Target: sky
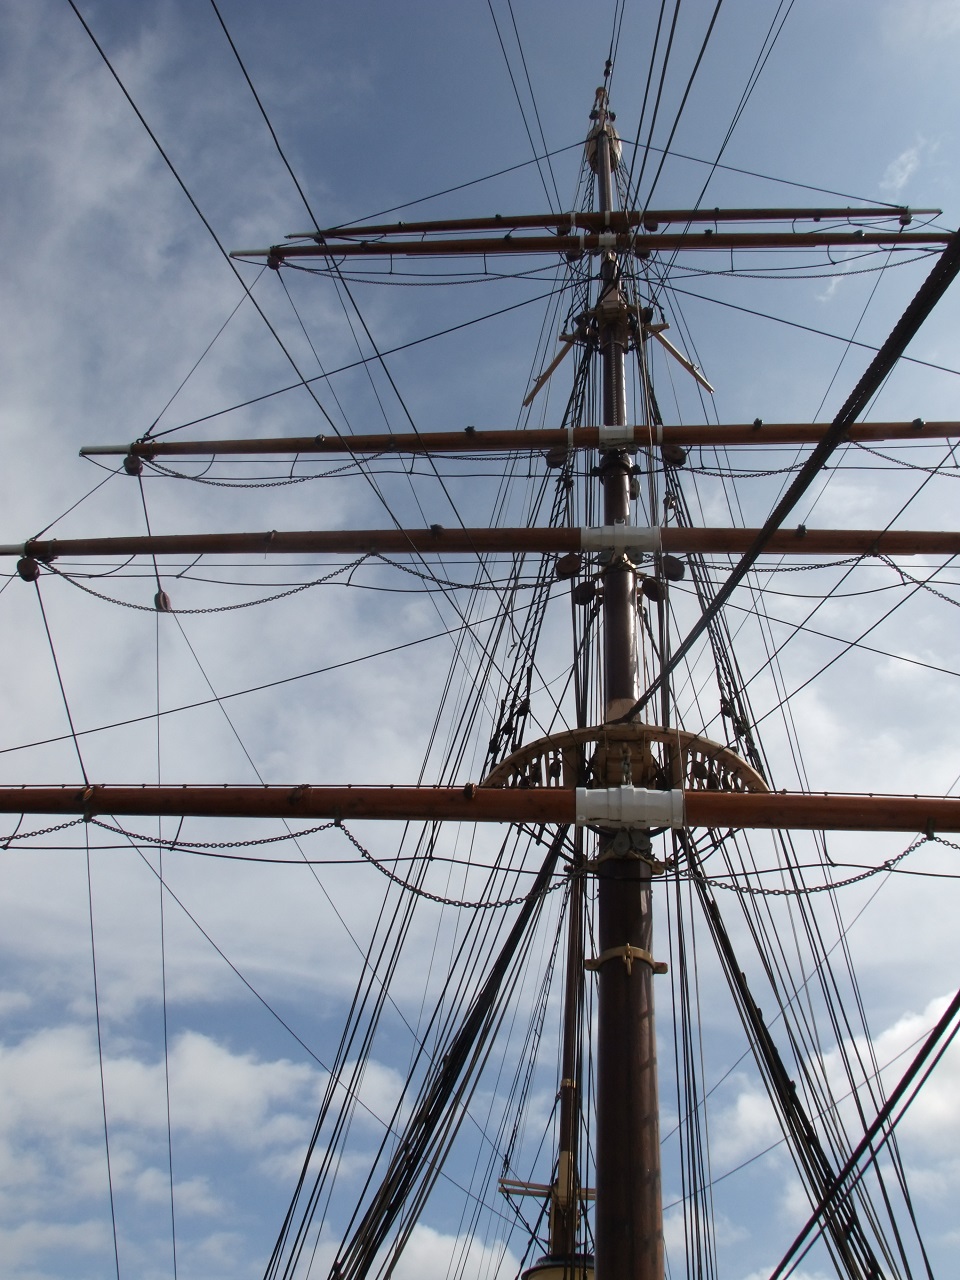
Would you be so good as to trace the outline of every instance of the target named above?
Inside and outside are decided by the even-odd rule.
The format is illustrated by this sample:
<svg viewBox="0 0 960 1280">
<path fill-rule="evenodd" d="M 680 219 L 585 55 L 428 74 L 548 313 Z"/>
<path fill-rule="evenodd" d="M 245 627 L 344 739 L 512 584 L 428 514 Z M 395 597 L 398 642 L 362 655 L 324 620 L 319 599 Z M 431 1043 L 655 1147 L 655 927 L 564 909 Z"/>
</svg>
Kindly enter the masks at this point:
<svg viewBox="0 0 960 1280">
<path fill-rule="evenodd" d="M 277 464 L 214 469 L 219 486 L 148 474 L 141 485 L 77 457 L 81 445 L 132 441 L 153 426 L 205 438 L 323 433 L 330 423 L 302 389 L 255 400 L 298 379 L 219 248 L 266 246 L 297 230 L 380 216 L 457 217 L 571 207 L 590 108 L 610 46 L 615 7 L 540 0 L 340 6 L 219 0 L 219 10 L 313 213 L 306 211 L 208 0 L 77 3 L 130 98 L 126 98 L 67 0 L 9 0 L 0 14 L 0 201 L 6 233 L 0 358 L 1 540 L 131 532 L 157 532 L 382 526 L 387 518 L 373 485 L 357 474 L 322 480 Z M 326 864 L 311 872 L 291 841 L 267 849 L 272 867 L 159 849 L 176 831 L 147 818 L 118 833 L 28 819 L 2 854 L 0 1028 L 0 1264 L 16 1280 L 262 1276 L 289 1199 L 367 947 L 401 896 L 336 829 L 304 838 L 298 847 Z M 225 608 L 289 591 L 325 571 L 313 565 L 214 561 L 181 578 L 182 562 L 162 574 L 177 615 L 155 613 L 152 569 L 75 583 L 45 573 L 39 591 L 0 566 L 2 782 L 411 782 L 432 775 L 457 726 L 434 713 L 450 671 L 452 706 L 466 706 L 478 649 L 460 639 L 455 603 L 397 572 L 368 566 L 358 585 L 301 590 L 265 607 Z M 937 226 L 957 227 L 958 10 L 942 0 L 870 4 L 725 0 L 662 166 L 655 149 L 646 163 L 652 206 L 675 207 L 714 205 L 901 203 L 945 210 Z M 771 667 L 765 657 L 814 606 L 802 573 L 764 577 L 767 629 L 729 619 L 781 787 L 953 794 L 959 778 L 955 575 L 945 566 L 934 595 L 880 564 L 860 570 Z M 350 366 L 376 343 L 390 371 L 354 367 L 320 385 L 316 398 L 340 430 L 363 431 L 512 426 L 557 337 L 547 275 L 451 288 L 352 285 L 368 332 L 349 326 L 329 279 L 238 270 L 302 372 Z M 702 275 L 677 276 L 670 335 L 717 387 L 708 408 L 679 368 L 657 364 L 658 394 L 666 421 L 829 421 L 867 364 L 865 345 L 880 343 L 926 275 L 923 261 L 877 275 L 841 253 L 800 280 Z M 719 1274 L 732 1280 L 766 1277 L 809 1211 L 788 1162 L 706 937 L 699 978 L 715 1177 L 770 1149 L 715 1188 Z M 956 988 L 955 882 L 903 874 L 852 885 L 823 919 L 824 943 L 855 962 L 873 1050 L 889 1084 Z M 326 1274 L 348 1200 L 398 1098 L 413 1039 L 465 936 L 456 911 L 417 905 L 353 1122 L 356 1154 L 320 1239 L 314 1275 Z M 903 1154 L 936 1274 L 946 1274 L 958 1240 L 950 1209 L 960 1193 L 960 1058 L 948 1054 L 902 1125 Z M 955 527 L 951 466 L 935 476 L 847 454 L 796 515 L 811 525 L 881 528 L 907 503 L 900 527 Z M 391 510 L 410 525 L 527 518 L 525 471 L 509 489 L 474 462 L 443 474 L 382 475 Z M 929 322 L 870 410 L 876 420 L 956 418 L 960 294 L 952 294 Z M 398 1274 L 443 1277 L 456 1250 L 478 1274 L 512 1276 L 520 1263 L 518 1237 L 499 1247 L 445 1182 L 414 1232 Z M 656 8 L 626 3 L 610 92 L 622 136 L 637 137 Z M 690 2 L 681 11 L 652 146 L 666 144 L 714 7 Z M 469 1141 L 474 1123 L 500 1124 L 517 1058 L 502 1039 L 500 1077 L 481 1083 L 452 1173 L 502 1210 Z M 707 523 L 760 523 L 783 481 L 776 473 L 744 485 L 738 511 L 703 457 L 694 502 Z M 496 837 L 452 832 L 429 886 L 447 897 L 473 899 Z M 508 1025 L 524 1028 L 558 914 L 553 894 L 514 995 Z M 903 836 L 831 837 L 832 857 L 876 866 L 908 847 Z M 670 996 L 660 987 L 664 1133 L 676 1118 Z M 523 1144 L 531 1165 L 551 1104 L 549 1073 L 537 1074 Z M 536 404 L 532 425 L 557 425 L 568 391 L 564 364 Z M 182 834 L 196 843 L 255 839 L 262 828 L 191 823 Z M 818 1053 L 841 1092 L 841 1056 L 858 1032 L 825 1030 Z M 912 854 L 905 867 L 950 876 L 957 849 L 935 844 Z M 570 661 L 561 641 L 545 638 L 537 674 L 560 687 Z M 359 823 L 356 836 L 383 859 L 398 854 L 398 833 Z M 713 737 L 723 725 L 687 688 L 682 709 Z M 677 1208 L 666 1209 L 673 1276 L 684 1266 Z M 509 306 L 515 309 L 427 344 L 409 343 Z M 512 918 L 500 910 L 476 957 L 487 958 Z M 481 769 L 484 740 L 454 774 L 467 782 Z M 793 458 L 757 450 L 753 464 L 774 473 Z M 794 1274 L 817 1280 L 830 1269 L 816 1252 Z M 665 1155 L 665 1204 L 680 1195 L 675 1167 Z M 940 464 L 942 447 L 908 455 L 916 468 Z M 540 142 L 541 126 L 553 171 L 529 163 Z M 837 644 L 869 629 L 870 652 Z M 759 58 L 763 67 L 739 117 L 741 98 Z M 766 31 L 785 23 L 766 60 Z"/>
</svg>

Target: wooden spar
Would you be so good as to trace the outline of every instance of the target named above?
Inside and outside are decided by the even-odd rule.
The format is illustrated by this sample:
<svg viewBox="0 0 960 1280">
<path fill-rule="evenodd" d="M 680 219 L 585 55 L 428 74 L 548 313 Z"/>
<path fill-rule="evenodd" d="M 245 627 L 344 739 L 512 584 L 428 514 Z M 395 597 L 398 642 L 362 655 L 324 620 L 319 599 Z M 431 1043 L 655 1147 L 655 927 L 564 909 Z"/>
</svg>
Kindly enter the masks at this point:
<svg viewBox="0 0 960 1280">
<path fill-rule="evenodd" d="M 438 526 L 434 529 L 345 531 L 339 530 L 287 532 L 269 531 L 248 533 L 164 535 L 30 541 L 24 548 L 26 554 L 44 560 L 65 555 L 103 555 L 243 553 L 272 554 L 346 553 L 369 554 L 443 554 L 449 552 L 529 551 L 562 553 L 580 549 L 580 531 L 561 528 L 503 530 L 489 529 L 443 529 Z M 15 548 L 0 548 L 0 553 L 16 554 Z"/>
<path fill-rule="evenodd" d="M 723 250 L 858 248 L 871 244 L 891 248 L 942 247 L 952 240 L 953 232 L 908 232 L 899 228 L 889 231 L 797 232 L 703 232 L 673 233 L 607 232 L 546 236 L 504 236 L 496 238 L 457 238 L 430 240 L 350 240 L 327 244 L 282 244 L 261 248 L 231 251 L 231 259 L 266 258 L 271 265 L 298 258 L 388 257 L 392 256 L 417 257 L 473 255 L 570 254 L 611 251 L 645 256 L 657 251 L 669 252 Z"/>
<path fill-rule="evenodd" d="M 573 350 L 574 342 L 573 338 L 568 335 L 561 335 L 562 348 L 535 381 L 534 386 L 522 402 L 522 407 L 528 407 L 568 354 Z"/>
<path fill-rule="evenodd" d="M 426 821 L 439 820 L 492 823 L 573 824 L 576 820 L 576 791 L 570 788 L 270 786 L 79 786 L 61 787 L 0 787 L 0 812 L 9 814 L 155 816 L 218 818 L 256 818 Z M 785 792 L 729 792 L 690 790 L 683 793 L 685 827 L 923 832 L 960 832 L 960 798 L 951 797 Z"/>
<path fill-rule="evenodd" d="M 656 1040 L 652 966 L 640 965 L 632 975 L 622 963 L 601 963 L 597 971 L 597 1007 L 594 1246 L 596 1273 L 603 1280 L 664 1280 L 664 1252 Z M 615 848 L 609 836 L 597 844 L 597 944 L 600 956 L 632 945 L 650 954 L 653 946 L 652 864 Z M 618 717 L 636 701 L 638 685 L 637 572 L 628 554 L 613 556 L 605 572 L 602 603 L 603 639 L 603 703 L 607 721 Z M 630 344 L 629 308 L 616 255 L 608 246 L 600 265 L 595 315 L 600 349 L 603 423 L 616 431 L 626 424 L 625 356 Z M 602 483 L 604 525 L 624 528 L 632 523 L 631 485 L 633 454 L 623 445 L 601 449 L 598 469 Z M 586 155 L 596 174 L 600 213 L 613 213 L 613 127 L 606 116 L 606 91 L 599 89 L 594 107 L 596 151 Z M 609 233 L 594 237 L 598 244 L 616 237 Z"/>
<path fill-rule="evenodd" d="M 690 224 L 730 222 L 777 221 L 785 222 L 860 219 L 898 219 L 901 226 L 908 225 L 915 215 L 940 215 L 942 210 L 887 206 L 857 208 L 843 207 L 665 210 L 612 210 L 608 212 L 578 211 L 574 213 L 506 215 L 446 220 L 403 221 L 390 224 L 356 224 L 287 235 L 286 240 L 356 238 L 378 235 L 458 232 L 521 228 L 555 228 L 564 233 L 573 225 L 587 229 L 601 230 L 608 226 L 615 231 L 642 225 L 649 229 L 676 223 Z"/>
<path fill-rule="evenodd" d="M 35 540 L 0 546 L 0 556 L 25 556 L 46 562 L 65 557 L 232 554 L 356 554 L 425 555 L 499 553 L 561 554 L 580 551 L 598 551 L 617 545 L 640 553 L 653 550 L 671 553 L 737 554 L 745 551 L 757 536 L 758 529 L 665 527 L 649 529 L 634 526 L 635 545 L 618 525 L 615 539 L 610 529 L 546 528 L 436 528 L 429 529 L 266 531 L 235 533 L 125 536 Z M 960 554 L 960 531 L 944 531 L 809 529 L 802 527 L 774 532 L 764 545 L 763 554 L 801 556 L 830 555 L 951 556 Z"/>
<path fill-rule="evenodd" d="M 598 448 L 601 443 L 601 427 L 591 426 L 566 429 L 464 431 L 394 434 L 374 434 L 200 441 L 147 439 L 119 445 L 86 446 L 80 449 L 80 456 L 133 456 L 142 458 L 225 455 L 338 455 L 464 453 L 498 452 L 511 453 L 540 452 L 555 448 Z M 636 446 L 666 445 L 726 447 L 734 445 L 817 444 L 831 424 L 757 423 L 752 424 L 635 426 L 625 428 Z M 960 421 L 926 422 L 918 419 L 912 422 L 856 423 L 848 429 L 850 441 L 926 440 L 960 437 Z"/>
<path fill-rule="evenodd" d="M 796 529 L 776 531 L 766 543 L 762 554 L 811 555 L 875 555 L 952 555 L 960 552 L 960 534 L 943 531 L 920 531 L 808 530 L 801 526 Z M 666 527 L 661 530 L 661 550 L 668 552 L 687 552 L 718 553 L 729 550 L 739 552 L 750 546 L 750 534 L 757 531 Z"/>
<path fill-rule="evenodd" d="M 651 328 L 650 333 L 694 378 L 705 390 L 712 394 L 715 389 L 694 363 L 689 360 L 684 354 L 657 329 Z"/>
</svg>

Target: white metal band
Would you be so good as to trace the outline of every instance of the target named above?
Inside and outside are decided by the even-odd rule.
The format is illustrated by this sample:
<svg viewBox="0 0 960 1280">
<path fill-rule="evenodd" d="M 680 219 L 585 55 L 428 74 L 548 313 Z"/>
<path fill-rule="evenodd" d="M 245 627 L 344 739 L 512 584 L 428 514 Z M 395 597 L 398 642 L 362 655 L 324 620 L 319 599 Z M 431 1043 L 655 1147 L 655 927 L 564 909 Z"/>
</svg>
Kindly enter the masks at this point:
<svg viewBox="0 0 960 1280">
<path fill-rule="evenodd" d="M 0 556 L 12 556 L 23 557 L 26 553 L 26 549 L 25 544 L 8 544 L 4 545 L 0 545 Z"/>
<path fill-rule="evenodd" d="M 576 788 L 576 825 L 594 825 L 620 827 L 682 827 L 684 823 L 684 804 L 683 791 L 678 789 L 664 791 L 626 786 L 601 789 Z"/>
<path fill-rule="evenodd" d="M 599 425 L 598 430 L 598 443 L 600 448 L 625 447 L 633 449 L 650 444 L 663 444 L 663 427 L 660 423 L 653 425 Z"/>
<path fill-rule="evenodd" d="M 619 525 L 580 528 L 581 549 L 585 551 L 602 551 L 609 550 L 626 552 L 633 551 L 648 553 L 658 553 L 661 549 L 661 528 L 657 526 L 649 527 L 617 524 Z"/>
</svg>

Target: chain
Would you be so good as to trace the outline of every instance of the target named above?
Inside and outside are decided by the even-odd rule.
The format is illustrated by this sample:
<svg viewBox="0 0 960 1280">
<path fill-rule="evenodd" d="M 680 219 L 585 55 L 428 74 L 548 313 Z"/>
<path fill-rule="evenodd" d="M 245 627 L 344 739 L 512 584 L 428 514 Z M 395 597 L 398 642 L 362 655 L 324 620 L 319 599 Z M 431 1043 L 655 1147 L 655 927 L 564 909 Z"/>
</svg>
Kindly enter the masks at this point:
<svg viewBox="0 0 960 1280">
<path fill-rule="evenodd" d="M 741 471 L 733 469 L 711 469 L 701 466 L 693 466 L 688 463 L 685 469 L 691 473 L 715 478 L 746 479 L 762 478 L 798 472 L 803 464 L 793 464 L 776 469 Z M 950 478 L 960 478 L 960 471 L 956 467 L 946 470 L 941 466 L 929 467 L 887 454 L 856 441 L 850 441 L 856 448 L 890 464 L 930 475 L 940 475 Z"/>
<path fill-rule="evenodd" d="M 776 469 L 745 471 L 737 471 L 733 469 L 709 469 L 705 467 L 686 464 L 685 468 L 689 473 L 718 478 L 743 479 L 763 478 L 786 474 L 792 474 L 798 472 L 803 464 L 797 463 Z"/>
<path fill-rule="evenodd" d="M 814 563 L 764 565 L 762 570 L 754 570 L 756 574 L 792 573 L 797 572 L 816 571 L 828 568 L 847 567 L 858 564 L 870 557 L 864 554 L 830 561 L 822 561 Z M 780 554 L 785 555 L 798 554 L 785 549 Z"/>
<path fill-rule="evenodd" d="M 422 571 L 395 561 L 380 553 L 371 553 L 368 558 L 378 560 L 387 566 L 426 582 L 454 589 L 484 591 L 502 591 L 505 586 L 495 582 L 485 583 L 463 583 L 439 577 L 431 573 Z M 537 584 L 534 580 L 526 584 L 529 590 Z"/>
<path fill-rule="evenodd" d="M 803 563 L 795 565 L 785 565 L 763 566 L 762 573 L 783 573 L 813 571 L 828 568 L 846 567 L 858 564 L 868 558 L 866 555 L 856 555 L 849 557 L 828 562 L 810 563 Z M 788 550 L 781 554 L 787 555 L 791 554 Z"/>
<path fill-rule="evenodd" d="M 123 836 L 135 842 L 160 846 L 172 850 L 178 849 L 182 852 L 193 850 L 212 851 L 263 846 L 301 838 L 332 829 L 336 826 L 336 822 L 332 821 L 297 832 L 287 832 L 276 836 L 256 838 L 239 841 L 200 842 L 192 841 L 187 844 L 181 844 L 178 840 L 134 833 L 96 818 L 90 818 L 90 824 L 115 834 Z"/>
<path fill-rule="evenodd" d="M 936 588 L 930 585 L 929 581 L 917 579 L 886 556 L 881 554 L 876 557 L 899 575 L 901 579 L 928 591 L 933 595 L 954 606 L 960 607 L 960 601 L 950 597 Z"/>
<path fill-rule="evenodd" d="M 683 270 L 688 274 L 703 276 L 721 276 L 742 279 L 784 281 L 826 279 L 830 280 L 863 274 L 873 274 L 888 270 L 892 267 L 909 265 L 918 261 L 924 261 L 931 256 L 929 252 L 923 252 L 910 259 L 903 259 L 890 263 L 869 267 L 828 272 L 815 272 L 807 273 L 800 271 L 790 273 L 758 272 L 746 272 L 738 270 L 721 270 L 698 268 L 685 263 Z"/>
<path fill-rule="evenodd" d="M 22 833 L 15 832 L 0 843 L 5 849 L 13 840 L 25 840 L 54 833 L 86 822 L 103 830 L 128 839 L 133 843 L 160 846 L 166 849 L 187 852 L 194 850 L 211 852 L 265 846 L 291 840 L 296 840 L 334 829 L 340 829 L 366 862 L 404 891 L 440 905 L 463 909 L 486 910 L 502 909 L 523 904 L 530 900 L 531 893 L 496 901 L 476 901 L 448 898 L 411 884 L 378 860 L 341 822 L 331 821 L 297 832 L 287 832 L 274 836 L 232 841 L 198 842 L 181 843 L 177 840 L 133 832 L 95 817 L 88 818 L 79 817 L 55 825 Z M 539 896 L 543 897 L 561 887 L 563 883 L 562 878 L 541 892 Z"/>
<path fill-rule="evenodd" d="M 135 842 L 188 852 L 192 850 L 217 851 L 264 846 L 302 838 L 338 828 L 369 864 L 403 891 L 440 905 L 463 909 L 486 910 L 502 909 L 523 904 L 530 900 L 530 894 L 494 901 L 477 901 L 449 898 L 411 884 L 378 860 L 341 822 L 331 821 L 294 833 L 288 832 L 275 836 L 233 841 L 202 842 L 190 841 L 187 846 L 173 839 L 132 832 L 96 818 L 79 817 L 58 824 L 21 833 L 16 832 L 0 841 L 0 847 L 7 849 L 11 843 L 44 836 L 86 823 Z M 897 855 L 846 879 L 802 888 L 764 887 L 710 877 L 697 877 L 690 873 L 681 873 L 679 879 L 697 879 L 707 887 L 765 897 L 809 896 L 852 886 L 883 872 L 890 872 L 907 857 L 925 844 L 933 842 L 960 853 L 960 845 L 935 834 L 923 835 Z M 544 897 L 560 888 L 564 882 L 559 880 L 538 895 Z"/>
<path fill-rule="evenodd" d="M 266 604 L 288 597 L 317 586 L 325 584 L 343 573 L 357 569 L 368 557 L 364 556 L 353 563 L 341 566 L 326 575 L 272 595 L 249 601 L 226 605 L 187 609 L 166 608 L 163 612 L 176 615 L 211 614 L 237 610 Z M 119 606 L 139 611 L 155 613 L 157 609 L 155 605 L 145 605 L 112 597 L 84 584 L 70 575 L 63 573 L 51 564 L 45 564 L 46 570 L 80 590 L 103 601 Z"/>
<path fill-rule="evenodd" d="M 346 827 L 340 826 L 344 834 L 365 860 L 377 869 L 384 876 L 404 891 L 429 901 L 442 905 L 457 908 L 466 908 L 480 911 L 506 908 L 523 904 L 535 897 L 544 897 L 561 887 L 565 881 L 560 879 L 537 894 L 527 894 L 499 901 L 474 901 L 454 899 L 430 892 L 405 880 L 376 859 Z"/>
<path fill-rule="evenodd" d="M 754 896 L 768 897 L 789 896 L 809 896 L 813 894 L 844 888 L 863 881 L 883 872 L 892 870 L 904 859 L 928 842 L 936 842 L 960 853 L 960 846 L 933 833 L 919 838 L 899 854 L 886 860 L 882 864 L 840 881 L 799 888 L 771 888 L 750 885 L 707 877 L 695 877 L 691 874 L 682 874 L 681 879 L 698 879 L 712 888 L 729 890 Z"/>
<path fill-rule="evenodd" d="M 176 615 L 211 614 L 232 611 L 271 603 L 327 583 L 343 573 L 355 571 L 368 560 L 378 560 L 390 567 L 426 582 L 451 589 L 497 591 L 503 590 L 495 583 L 462 583 L 417 570 L 394 561 L 379 553 L 372 553 L 340 567 L 321 577 L 266 597 L 233 604 L 201 608 L 181 609 L 169 608 L 163 612 Z M 107 603 L 143 612 L 156 612 L 156 606 L 141 604 L 112 597 L 85 584 L 48 563 L 44 565 L 45 569 L 78 589 Z"/>
<path fill-rule="evenodd" d="M 251 489 L 263 489 L 303 483 L 327 478 L 360 468 L 361 464 L 353 459 L 339 467 L 318 474 L 284 478 L 270 481 L 223 480 L 209 479 L 202 475 L 195 476 L 180 472 L 158 463 L 151 459 L 145 459 L 147 465 L 154 471 L 165 476 L 216 487 Z M 384 454 L 371 455 L 370 462 L 384 456 Z"/>
<path fill-rule="evenodd" d="M 80 817 L 50 826 L 22 833 L 15 830 L 14 833 L 0 841 L 0 847 L 6 849 L 15 841 L 25 840 L 54 833 L 83 823 L 84 819 Z"/>
<path fill-rule="evenodd" d="M 887 455 L 878 450 L 861 443 L 853 441 L 857 448 L 882 460 L 903 468 L 919 471 L 929 475 L 937 475 L 949 478 L 960 478 L 960 473 L 955 466 L 945 470 L 942 466 L 930 467 L 908 461 L 899 457 Z"/>
</svg>

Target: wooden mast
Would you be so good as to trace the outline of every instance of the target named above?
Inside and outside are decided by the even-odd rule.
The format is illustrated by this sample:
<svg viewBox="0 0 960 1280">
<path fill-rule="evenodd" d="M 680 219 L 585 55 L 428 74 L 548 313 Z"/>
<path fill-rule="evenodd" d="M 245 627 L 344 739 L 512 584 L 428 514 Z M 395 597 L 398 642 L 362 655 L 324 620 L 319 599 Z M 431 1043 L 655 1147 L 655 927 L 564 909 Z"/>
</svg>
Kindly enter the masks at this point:
<svg viewBox="0 0 960 1280">
<path fill-rule="evenodd" d="M 597 881 L 598 981 L 595 1251 L 597 1273 L 601 1280 L 662 1280 L 664 1268 L 657 1071 L 652 964 L 624 962 L 625 947 L 652 953 L 652 868 L 648 837 L 622 842 L 609 835 L 600 839 L 596 868 Z M 636 572 L 627 554 L 613 556 L 604 575 L 603 615 L 605 720 L 617 720 L 636 703 L 638 685 Z M 624 362 L 630 339 L 629 310 L 616 253 L 612 248 L 603 253 L 596 311 L 602 367 L 603 426 L 619 428 L 626 424 Z M 587 155 L 596 174 L 601 216 L 613 212 L 613 173 L 620 159 L 620 146 L 608 108 L 606 89 L 597 91 Z M 632 455 L 624 447 L 601 451 L 604 525 L 630 525 Z"/>
</svg>

